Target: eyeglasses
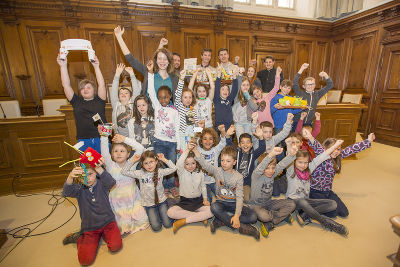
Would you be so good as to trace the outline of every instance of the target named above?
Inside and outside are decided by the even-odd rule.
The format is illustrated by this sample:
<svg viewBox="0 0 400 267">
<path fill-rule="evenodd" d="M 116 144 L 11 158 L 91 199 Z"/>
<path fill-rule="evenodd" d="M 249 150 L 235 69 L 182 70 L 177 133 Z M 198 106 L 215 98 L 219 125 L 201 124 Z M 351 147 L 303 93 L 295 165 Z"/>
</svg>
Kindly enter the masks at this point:
<svg viewBox="0 0 400 267">
<path fill-rule="evenodd" d="M 305 84 L 305 86 L 311 86 L 316 84 L 314 83 L 310 84 Z"/>
</svg>

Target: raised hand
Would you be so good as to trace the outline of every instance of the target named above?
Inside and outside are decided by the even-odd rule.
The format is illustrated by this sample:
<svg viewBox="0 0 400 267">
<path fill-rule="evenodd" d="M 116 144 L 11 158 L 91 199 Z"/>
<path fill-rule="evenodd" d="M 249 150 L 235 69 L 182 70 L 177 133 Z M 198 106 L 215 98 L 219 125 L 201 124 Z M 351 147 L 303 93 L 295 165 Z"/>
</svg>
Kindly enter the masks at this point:
<svg viewBox="0 0 400 267">
<path fill-rule="evenodd" d="M 125 69 L 125 65 L 123 63 L 119 63 L 121 64 L 118 64 L 115 72 L 115 76 L 120 76 L 124 69 Z"/>
<path fill-rule="evenodd" d="M 166 162 L 167 160 L 164 155 L 163 153 L 158 153 L 157 156 L 158 160 L 163 161 L 161 162 Z"/>
<path fill-rule="evenodd" d="M 80 167 L 76 167 L 73 169 L 72 170 L 69 175 L 68 178 L 72 180 L 79 177 L 82 173 L 83 175 L 83 168 L 79 166 Z"/>
<path fill-rule="evenodd" d="M 319 112 L 315 112 L 315 116 L 316 120 L 320 120 L 321 114 Z"/>
<path fill-rule="evenodd" d="M 93 62 L 90 63 L 92 64 L 94 68 L 99 68 L 100 64 L 97 56 L 95 56 L 95 58 Z"/>
<path fill-rule="evenodd" d="M 159 46 L 161 48 L 167 45 L 168 45 L 168 40 L 165 38 L 161 38 Z"/>
<path fill-rule="evenodd" d="M 328 79 L 329 77 L 329 75 L 325 72 L 323 71 L 319 73 L 319 75 L 321 78 Z"/>
<path fill-rule="evenodd" d="M 235 126 L 232 124 L 229 128 L 226 133 L 226 136 L 229 137 L 233 135 L 235 131 Z"/>
<path fill-rule="evenodd" d="M 375 139 L 376 138 L 374 133 L 370 133 L 368 136 L 368 140 L 371 142 L 373 142 Z"/>
<path fill-rule="evenodd" d="M 149 73 L 153 73 L 154 64 L 153 60 L 149 60 L 147 64 L 146 65 L 147 69 Z"/>
<path fill-rule="evenodd" d="M 271 158 L 272 158 L 282 153 L 283 152 L 283 148 L 279 147 L 275 147 L 269 152 L 268 156 Z"/>
<path fill-rule="evenodd" d="M 226 130 L 225 125 L 220 125 L 217 127 L 221 134 L 221 136 L 225 136 L 226 132 Z"/>
<path fill-rule="evenodd" d="M 280 75 L 282 71 L 282 69 L 279 65 L 276 70 L 276 76 L 280 76 Z"/>
<path fill-rule="evenodd" d="M 306 118 L 307 114 L 307 112 L 302 112 L 300 118 L 302 120 L 304 120 Z"/>
<path fill-rule="evenodd" d="M 192 140 L 190 140 L 188 144 L 188 149 L 190 150 L 194 150 L 197 146 L 196 142 Z"/>
<path fill-rule="evenodd" d="M 255 128 L 255 130 L 254 134 L 257 138 L 261 139 L 263 134 L 262 129 L 259 125 Z"/>
<path fill-rule="evenodd" d="M 133 76 L 134 74 L 134 72 L 132 67 L 125 67 L 125 71 L 127 71 L 130 76 Z"/>
<path fill-rule="evenodd" d="M 117 143 L 123 143 L 125 141 L 126 137 L 122 135 L 118 134 L 117 134 L 113 137 L 112 142 Z"/>
<path fill-rule="evenodd" d="M 239 73 L 239 67 L 236 65 L 234 65 L 233 68 L 233 73 L 232 74 L 234 80 L 238 75 Z"/>
<path fill-rule="evenodd" d="M 239 70 L 239 75 L 242 75 L 245 71 L 244 67 L 240 67 Z"/>
<path fill-rule="evenodd" d="M 180 71 L 180 80 L 184 80 L 186 76 L 186 69 L 185 71 L 184 69 Z"/>
<path fill-rule="evenodd" d="M 251 116 L 253 122 L 257 122 L 258 118 L 258 112 L 256 111 L 257 112 L 253 112 Z"/>
<path fill-rule="evenodd" d="M 125 29 L 119 25 L 115 28 L 114 29 L 114 33 L 116 37 L 121 37 L 124 33 Z"/>
<path fill-rule="evenodd" d="M 61 68 L 62 67 L 67 66 L 67 58 L 65 58 L 65 60 L 60 59 L 60 55 L 58 54 L 57 58 L 57 62 Z"/>
<path fill-rule="evenodd" d="M 290 156 L 294 156 L 296 155 L 298 151 L 298 146 L 297 148 L 296 144 L 292 143 L 291 145 L 287 147 L 287 150 Z"/>
<path fill-rule="evenodd" d="M 133 164 L 137 162 L 141 159 L 141 154 L 134 154 L 131 158 L 130 160 L 132 164 L 133 162 Z"/>
<path fill-rule="evenodd" d="M 222 67 L 219 62 L 218 64 L 217 62 L 217 68 L 216 69 L 217 73 L 217 77 L 220 78 L 222 73 Z"/>
<path fill-rule="evenodd" d="M 287 122 L 289 123 L 293 123 L 293 121 L 294 115 L 292 113 L 288 113 L 287 116 Z"/>
</svg>

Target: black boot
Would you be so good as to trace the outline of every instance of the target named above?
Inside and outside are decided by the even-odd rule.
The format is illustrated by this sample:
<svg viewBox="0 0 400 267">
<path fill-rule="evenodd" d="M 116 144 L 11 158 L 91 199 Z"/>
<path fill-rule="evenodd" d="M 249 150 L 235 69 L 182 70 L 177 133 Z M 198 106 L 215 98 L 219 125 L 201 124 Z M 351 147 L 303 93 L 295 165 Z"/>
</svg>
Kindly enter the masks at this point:
<svg viewBox="0 0 400 267">
<path fill-rule="evenodd" d="M 69 244 L 72 243 L 77 243 L 77 241 L 79 238 L 81 234 L 80 232 L 74 232 L 76 233 L 71 233 L 66 236 L 63 240 L 63 245 Z"/>
<path fill-rule="evenodd" d="M 346 236 L 348 235 L 348 231 L 346 227 L 343 225 L 323 215 L 322 214 L 323 219 L 322 224 L 322 226 L 328 229 L 341 235 Z"/>
<path fill-rule="evenodd" d="M 222 221 L 215 217 L 213 217 L 215 218 L 211 221 L 210 226 L 211 233 L 215 233 L 216 229 L 220 227 L 225 226 L 225 225 Z"/>
<path fill-rule="evenodd" d="M 246 235 L 252 236 L 257 240 L 261 239 L 260 238 L 260 234 L 257 228 L 252 225 L 248 224 L 245 224 L 241 223 L 239 229 L 239 233 Z"/>
</svg>

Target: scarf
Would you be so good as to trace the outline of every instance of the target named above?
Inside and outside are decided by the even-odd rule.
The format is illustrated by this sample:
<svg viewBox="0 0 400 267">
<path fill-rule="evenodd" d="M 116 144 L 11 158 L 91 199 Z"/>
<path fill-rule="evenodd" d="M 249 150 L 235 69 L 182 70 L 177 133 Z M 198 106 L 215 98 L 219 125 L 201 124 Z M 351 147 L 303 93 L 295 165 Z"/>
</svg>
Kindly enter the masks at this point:
<svg viewBox="0 0 400 267">
<path fill-rule="evenodd" d="M 305 172 L 301 171 L 296 168 L 295 169 L 295 170 L 297 177 L 301 180 L 307 181 L 309 178 L 310 173 L 309 172 Z"/>
</svg>

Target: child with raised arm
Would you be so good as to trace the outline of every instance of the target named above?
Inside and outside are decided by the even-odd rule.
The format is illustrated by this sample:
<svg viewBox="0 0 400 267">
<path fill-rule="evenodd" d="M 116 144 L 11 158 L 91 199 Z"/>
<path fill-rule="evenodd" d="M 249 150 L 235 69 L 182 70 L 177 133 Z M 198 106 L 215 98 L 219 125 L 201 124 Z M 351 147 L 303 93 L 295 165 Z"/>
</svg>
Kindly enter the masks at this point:
<svg viewBox="0 0 400 267">
<path fill-rule="evenodd" d="M 236 150 L 230 146 L 226 146 L 221 152 L 221 167 L 214 166 L 206 161 L 201 155 L 197 148 L 193 149 L 196 157 L 195 160 L 207 171 L 213 174 L 216 179 L 216 202 L 211 204 L 211 210 L 215 217 L 210 226 L 211 233 L 214 233 L 218 227 L 226 226 L 232 229 L 238 229 L 241 234 L 252 236 L 259 241 L 260 236 L 259 231 L 253 226 L 251 224 L 257 222 L 257 216 L 251 209 L 243 205 L 243 176 L 233 169 L 234 165 L 236 164 L 237 154 Z M 230 215 L 232 212 L 234 215 Z"/>
<path fill-rule="evenodd" d="M 209 81 L 209 85 L 200 83 L 194 85 L 199 71 L 199 69 L 196 70 L 190 80 L 188 87 L 189 89 L 193 90 L 197 101 L 196 102 L 194 109 L 197 115 L 198 121 L 204 121 L 205 128 L 213 128 L 212 115 L 212 105 L 214 97 L 215 85 L 212 76 L 211 70 L 208 68 L 206 68 L 205 71 Z"/>
<path fill-rule="evenodd" d="M 147 150 L 142 155 L 136 154 L 129 160 L 127 164 L 123 167 L 122 174 L 139 180 L 142 203 L 146 211 L 152 230 L 157 231 L 161 230 L 163 224 L 165 228 L 169 228 L 173 225 L 167 214 L 168 206 L 164 192 L 163 183 L 163 177 L 176 171 L 176 167 L 171 160 L 167 160 L 162 153 L 156 154 L 153 151 Z M 131 170 L 132 166 L 139 161 L 140 163 L 140 170 Z M 167 168 L 161 168 L 161 162 L 167 165 Z"/>
<path fill-rule="evenodd" d="M 319 90 L 315 91 L 316 80 L 312 77 L 308 77 L 303 80 L 303 87 L 305 91 L 300 89 L 299 83 L 299 79 L 303 71 L 308 68 L 309 64 L 308 63 L 304 63 L 298 72 L 295 76 L 293 80 L 293 87 L 294 93 L 298 96 L 302 97 L 303 99 L 307 100 L 308 109 L 307 114 L 304 121 L 304 125 L 312 125 L 312 124 L 316 110 L 317 104 L 320 98 L 324 96 L 333 86 L 333 82 L 332 81 L 327 73 L 323 71 L 319 73 L 319 77 L 326 79 L 326 86 Z"/>
<path fill-rule="evenodd" d="M 216 131 L 212 128 L 205 128 L 200 135 L 197 148 L 201 154 L 204 159 L 211 164 L 218 167 L 218 159 L 222 150 L 226 145 L 226 139 L 225 137 L 226 133 L 224 125 L 219 125 L 218 127 L 220 134 L 221 132 L 220 139 Z M 212 192 L 215 196 L 215 179 L 212 173 L 206 172 L 205 175 L 205 185 L 206 183 L 208 201 L 212 203 Z M 227 133 L 233 134 L 233 132 L 230 133 L 229 128 Z"/>
<path fill-rule="evenodd" d="M 227 145 L 230 145 L 236 149 L 238 153 L 237 158 L 237 162 L 234 168 L 238 172 L 243 176 L 243 180 L 244 202 L 249 203 L 250 197 L 251 177 L 256 164 L 255 162 L 261 154 L 265 152 L 265 140 L 260 140 L 259 145 L 257 149 L 253 149 L 253 144 L 251 135 L 247 133 L 240 134 L 239 141 L 237 149 L 233 143 L 230 135 L 226 136 L 227 141 Z M 261 138 L 262 136 L 262 131 L 260 127 L 257 127 L 254 135 Z M 234 124 L 230 127 L 235 129 Z"/>
<path fill-rule="evenodd" d="M 148 93 L 152 103 L 155 113 L 154 151 L 156 154 L 161 153 L 165 155 L 165 157 L 175 163 L 177 158 L 177 151 L 180 146 L 180 140 L 179 136 L 180 122 L 179 114 L 176 108 L 172 105 L 169 104 L 172 97 L 172 93 L 169 87 L 165 86 L 160 87 L 156 94 L 153 84 L 155 74 L 148 72 L 148 79 L 149 83 L 148 88 Z M 164 186 L 167 194 L 169 190 L 175 196 L 179 195 L 174 188 L 175 182 L 175 178 L 164 179 Z M 152 69 L 151 63 L 148 64 L 149 69 Z"/>
<path fill-rule="evenodd" d="M 79 206 L 81 221 L 81 234 L 77 242 L 78 258 L 80 264 L 85 266 L 93 263 L 96 257 L 99 244 L 101 237 L 105 241 L 110 252 L 115 252 L 121 249 L 122 245 L 122 241 L 120 231 L 118 227 L 108 198 L 109 192 L 116 182 L 114 178 L 100 166 L 104 164 L 104 159 L 101 158 L 94 169 L 87 165 L 87 177 L 88 185 L 75 184 L 73 179 L 76 179 L 84 173 L 83 167 L 75 167 L 71 172 L 65 182 L 63 188 L 63 196 L 76 198 Z"/>
<path fill-rule="evenodd" d="M 226 130 L 232 125 L 233 121 L 232 105 L 238 91 L 238 82 L 237 77 L 240 69 L 236 66 L 233 67 L 234 71 L 233 72 L 233 80 L 232 89 L 231 93 L 228 84 L 221 84 L 222 65 L 218 65 L 217 70 L 217 78 L 215 82 L 215 94 L 213 99 L 215 111 L 215 126 L 224 125 Z M 218 129 L 216 126 L 216 130 Z"/>
<path fill-rule="evenodd" d="M 104 79 L 100 69 L 100 64 L 98 58 L 96 57 L 94 62 L 91 63 L 95 71 L 98 86 L 97 90 L 94 82 L 86 79 L 82 80 L 79 84 L 79 89 L 80 95 L 75 94 L 70 81 L 67 64 L 67 59 L 61 60 L 58 54 L 57 62 L 60 66 L 62 84 L 66 98 L 72 104 L 75 119 L 76 131 L 78 142 L 83 142 L 83 145 L 79 149 L 83 151 L 90 147 L 91 147 L 100 153 L 100 139 L 97 127 L 94 123 L 93 118 L 94 115 L 99 114 L 103 123 L 106 123 L 105 109 L 106 99 L 106 92 Z"/>
<path fill-rule="evenodd" d="M 128 235 L 147 228 L 148 226 L 148 221 L 146 213 L 141 204 L 140 192 L 134 181 L 130 177 L 126 176 L 121 173 L 123 168 L 127 163 L 131 153 L 131 145 L 135 152 L 139 154 L 143 153 L 143 148 L 138 142 L 133 142 L 129 145 L 121 142 L 118 137 L 125 138 L 123 135 L 116 135 L 111 146 L 111 152 L 110 154 L 108 137 L 101 136 L 101 153 L 105 162 L 105 168 L 113 177 L 116 181 L 116 185 L 110 190 L 109 199 L 112 209 L 115 215 L 117 224 L 120 230 L 122 235 Z"/>
<path fill-rule="evenodd" d="M 196 144 L 195 142 L 191 141 L 188 146 L 188 147 L 178 160 L 176 166 L 179 180 L 180 200 L 175 206 L 169 208 L 168 213 L 169 217 L 176 220 L 173 224 L 173 232 L 175 233 L 181 227 L 186 224 L 203 221 L 206 226 L 208 218 L 214 217 L 210 209 L 210 203 L 207 199 L 207 190 L 204 181 L 204 174 L 195 158 L 194 152 L 192 151 Z"/>
<path fill-rule="evenodd" d="M 284 220 L 289 223 L 292 223 L 293 219 L 291 215 L 296 206 L 292 200 L 284 199 L 271 199 L 272 195 L 274 179 L 276 177 L 290 164 L 294 161 L 298 148 L 294 145 L 292 145 L 288 147 L 288 155 L 283 160 L 278 163 L 275 157 L 283 152 L 283 148 L 277 147 L 273 148 L 269 153 L 262 154 L 259 158 L 259 163 L 257 167 L 254 171 L 251 177 L 252 181 L 250 205 L 252 209 L 256 212 L 258 219 L 261 223 L 261 234 L 266 238 L 275 227 L 277 225 Z"/>
<path fill-rule="evenodd" d="M 167 86 L 171 89 L 172 95 L 175 98 L 174 93 L 177 87 L 178 81 L 178 77 L 174 73 L 174 68 L 171 54 L 166 48 L 161 48 L 156 50 L 153 57 L 154 67 L 154 78 L 152 81 L 152 85 L 156 93 L 157 94 L 160 87 L 163 85 Z M 144 79 L 142 85 L 142 90 L 141 94 L 146 95 L 148 88 L 150 84 L 147 78 L 148 69 L 146 67 L 143 63 L 132 55 L 122 37 L 124 33 L 125 29 L 118 26 L 114 29 L 114 33 L 127 62 L 136 70 L 143 75 Z M 162 38 L 160 42 L 160 48 L 168 41 L 164 38 Z"/>
<path fill-rule="evenodd" d="M 330 157 L 317 166 L 314 172 L 312 172 L 311 179 L 311 183 L 310 198 L 315 199 L 330 199 L 335 201 L 337 205 L 336 209 L 330 212 L 326 213 L 327 216 L 332 217 L 340 216 L 341 217 L 348 217 L 349 212 L 346 206 L 337 194 L 333 192 L 332 188 L 333 184 L 333 180 L 336 173 L 340 173 L 341 169 L 341 161 L 342 159 L 371 147 L 371 143 L 375 140 L 375 135 L 371 132 L 366 140 L 353 144 L 343 149 L 339 146 L 334 152 L 330 154 Z M 309 144 L 315 152 L 316 155 L 319 155 L 333 146 L 336 142 L 336 138 L 327 138 L 321 145 L 308 130 L 303 129 L 303 134 L 308 140 Z"/>
<path fill-rule="evenodd" d="M 309 152 L 303 150 L 299 150 L 296 155 L 296 158 L 293 165 L 288 168 L 286 173 L 288 185 L 286 195 L 287 199 L 292 199 L 296 204 L 297 214 L 297 219 L 300 225 L 304 225 L 310 218 L 316 220 L 324 227 L 330 230 L 345 236 L 349 233 L 346 227 L 321 214 L 335 210 L 337 206 L 336 202 L 334 200 L 326 199 L 309 199 L 311 174 L 316 168 L 316 167 L 329 158 L 332 153 L 343 143 L 343 140 L 337 140 L 334 145 L 315 158 L 310 162 Z"/>
<path fill-rule="evenodd" d="M 184 88 L 184 79 L 186 74 L 186 70 L 182 70 L 180 73 L 180 77 L 177 88 L 175 92 L 175 105 L 179 113 L 180 123 L 179 133 L 180 143 L 180 147 L 178 147 L 178 150 L 185 151 L 189 142 L 194 136 L 194 128 L 198 121 L 197 113 L 195 112 L 194 107 L 196 103 L 196 99 L 192 90 L 188 88 Z"/>
<path fill-rule="evenodd" d="M 302 141 L 301 148 L 302 150 L 306 150 L 309 152 L 310 156 L 310 160 L 311 160 L 315 157 L 315 153 L 312 147 L 309 145 L 308 140 L 304 133 L 306 132 L 302 130 L 304 129 L 308 131 L 312 133 L 310 134 L 315 138 L 319 135 L 321 128 L 320 114 L 319 112 L 315 112 L 315 117 L 316 119 L 313 127 L 310 125 L 304 125 L 303 127 L 303 122 L 308 113 L 302 111 L 300 119 L 297 124 L 295 132 L 296 133 L 300 134 L 302 137 Z"/>
<path fill-rule="evenodd" d="M 136 97 L 140 94 L 141 88 L 141 84 L 136 78 L 132 68 L 130 67 L 126 67 L 123 63 L 117 64 L 117 66 L 111 89 L 110 93 L 110 97 L 112 108 L 112 120 L 113 126 L 117 133 L 127 137 L 129 133 L 127 125 L 129 121 L 133 116 L 133 102 Z M 120 75 L 125 70 L 129 73 L 131 81 L 131 88 L 124 86 L 119 87 Z"/>
<path fill-rule="evenodd" d="M 280 74 L 282 70 L 279 66 L 276 71 L 275 82 L 274 88 L 269 92 L 263 96 L 263 92 L 261 88 L 256 86 L 253 86 L 252 95 L 254 99 L 255 99 L 258 106 L 257 110 L 252 109 L 251 111 L 253 112 L 257 111 L 258 113 L 258 124 L 260 124 L 265 121 L 271 122 L 273 126 L 274 123 L 273 119 L 271 115 L 270 104 L 272 99 L 274 98 L 277 93 L 279 89 L 280 81 Z"/>
</svg>

